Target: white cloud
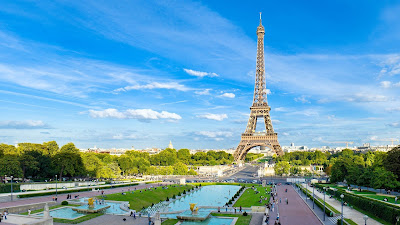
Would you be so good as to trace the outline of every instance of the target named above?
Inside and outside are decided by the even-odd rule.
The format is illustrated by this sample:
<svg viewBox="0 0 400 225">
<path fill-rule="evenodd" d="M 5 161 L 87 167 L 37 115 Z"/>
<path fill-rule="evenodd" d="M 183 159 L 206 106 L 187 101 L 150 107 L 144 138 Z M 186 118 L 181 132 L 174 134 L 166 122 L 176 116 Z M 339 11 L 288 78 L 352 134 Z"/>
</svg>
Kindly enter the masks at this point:
<svg viewBox="0 0 400 225">
<path fill-rule="evenodd" d="M 307 98 L 303 95 L 304 96 L 297 97 L 294 99 L 296 102 L 309 103 L 310 103 L 310 101 L 306 99 Z"/>
<path fill-rule="evenodd" d="M 138 138 L 136 135 L 132 134 L 127 135 L 121 134 L 115 134 L 117 135 L 113 135 L 112 138 L 112 139 L 117 140 L 134 140 Z"/>
<path fill-rule="evenodd" d="M 129 109 L 125 111 L 119 111 L 116 109 L 109 108 L 101 111 L 91 110 L 89 110 L 89 115 L 93 118 L 105 118 L 126 119 L 151 120 L 164 119 L 179 120 L 183 118 L 179 115 L 175 113 L 171 113 L 166 111 L 158 112 L 151 109 Z"/>
<path fill-rule="evenodd" d="M 152 82 L 147 84 L 142 85 L 136 84 L 138 85 L 127 86 L 123 88 L 119 88 L 113 91 L 117 92 L 133 90 L 153 89 L 171 89 L 181 91 L 187 91 L 192 90 L 184 85 L 183 85 L 176 82 L 168 82 L 164 83 L 156 82 Z"/>
<path fill-rule="evenodd" d="M 184 69 L 184 71 L 190 75 L 198 77 L 207 77 L 205 76 L 212 77 L 216 77 L 219 75 L 217 74 L 212 72 L 211 74 L 211 72 L 207 72 L 197 71 L 189 69 Z"/>
<path fill-rule="evenodd" d="M 213 89 L 205 89 L 201 91 L 195 91 L 195 94 L 200 95 L 210 95 L 210 91 Z"/>
<path fill-rule="evenodd" d="M 390 88 L 392 84 L 390 81 L 383 81 L 379 84 L 381 84 L 381 87 L 386 88 Z"/>
<path fill-rule="evenodd" d="M 289 110 L 287 108 L 283 107 L 278 107 L 273 109 L 276 111 L 279 112 L 286 112 Z"/>
<path fill-rule="evenodd" d="M 392 122 L 394 123 L 389 123 L 388 125 L 395 128 L 400 128 L 400 122 Z"/>
<path fill-rule="evenodd" d="M 384 102 L 389 101 L 389 98 L 386 96 L 377 94 L 363 93 L 357 93 L 352 96 L 346 97 L 345 99 L 350 102 Z"/>
<path fill-rule="evenodd" d="M 26 121 L 0 121 L 0 129 L 49 129 L 49 126 L 42 121 L 40 120 L 28 120 Z"/>
<path fill-rule="evenodd" d="M 199 115 L 196 117 L 201 118 L 212 120 L 221 121 L 228 118 L 227 114 L 214 114 L 209 113 L 205 114 Z"/>
<path fill-rule="evenodd" d="M 379 139 L 378 136 L 371 136 L 369 139 L 374 141 Z"/>
<path fill-rule="evenodd" d="M 195 134 L 209 138 L 211 138 L 217 141 L 220 141 L 224 139 L 225 138 L 234 136 L 233 135 L 233 133 L 228 131 L 200 131 Z"/>
<path fill-rule="evenodd" d="M 400 55 L 394 54 L 390 55 L 389 54 L 381 64 L 383 68 L 381 70 L 379 76 L 383 76 L 387 75 L 390 76 L 399 75 L 400 73 Z"/>
<path fill-rule="evenodd" d="M 221 95 L 220 96 L 220 97 L 231 98 L 235 98 L 235 94 L 233 93 L 225 93 Z"/>
</svg>

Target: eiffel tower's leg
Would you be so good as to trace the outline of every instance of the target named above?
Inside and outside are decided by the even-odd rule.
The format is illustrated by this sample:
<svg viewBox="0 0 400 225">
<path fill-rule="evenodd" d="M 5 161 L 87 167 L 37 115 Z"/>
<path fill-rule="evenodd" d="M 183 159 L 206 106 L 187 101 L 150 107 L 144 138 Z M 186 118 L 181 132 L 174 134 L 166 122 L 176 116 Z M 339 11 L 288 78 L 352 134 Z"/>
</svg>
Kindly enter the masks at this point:
<svg viewBox="0 0 400 225">
<path fill-rule="evenodd" d="M 234 161 L 239 161 L 245 147 L 245 145 L 241 142 L 240 142 L 234 154 Z"/>
<path fill-rule="evenodd" d="M 283 154 L 283 152 L 280 145 L 278 144 L 279 145 L 274 145 L 273 147 L 275 152 L 277 155 L 278 156 L 284 155 Z"/>
</svg>

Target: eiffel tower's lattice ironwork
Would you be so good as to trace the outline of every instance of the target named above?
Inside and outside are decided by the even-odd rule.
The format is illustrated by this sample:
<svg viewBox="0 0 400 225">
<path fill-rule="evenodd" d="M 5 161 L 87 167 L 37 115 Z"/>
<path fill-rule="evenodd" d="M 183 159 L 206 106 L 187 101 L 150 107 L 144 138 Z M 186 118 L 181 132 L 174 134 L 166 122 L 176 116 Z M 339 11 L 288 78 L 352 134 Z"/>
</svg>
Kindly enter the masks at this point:
<svg viewBox="0 0 400 225">
<path fill-rule="evenodd" d="M 241 140 L 234 154 L 235 161 L 243 161 L 248 152 L 251 148 L 259 146 L 263 148 L 267 147 L 274 151 L 278 155 L 284 155 L 278 140 L 278 135 L 274 132 L 270 116 L 270 108 L 267 101 L 267 96 L 265 76 L 264 53 L 264 38 L 265 30 L 262 24 L 261 17 L 261 12 L 260 14 L 260 23 L 257 29 L 257 34 L 258 38 L 257 45 L 257 59 L 256 68 L 255 85 L 253 103 L 250 109 L 250 117 L 245 132 L 241 136 Z M 265 132 L 256 132 L 257 119 L 261 118 L 265 121 Z"/>
</svg>

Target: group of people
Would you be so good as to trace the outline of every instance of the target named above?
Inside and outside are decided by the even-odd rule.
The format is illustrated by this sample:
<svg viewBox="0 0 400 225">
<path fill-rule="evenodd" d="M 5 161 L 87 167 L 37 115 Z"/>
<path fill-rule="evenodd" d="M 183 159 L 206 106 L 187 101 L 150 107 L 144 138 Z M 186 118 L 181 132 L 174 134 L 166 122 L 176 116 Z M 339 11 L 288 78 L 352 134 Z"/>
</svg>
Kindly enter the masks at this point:
<svg viewBox="0 0 400 225">
<path fill-rule="evenodd" d="M 3 219 L 4 217 L 4 220 L 7 220 L 8 211 L 6 210 L 5 209 L 3 213 L 0 212 L 0 223 Z"/>
</svg>

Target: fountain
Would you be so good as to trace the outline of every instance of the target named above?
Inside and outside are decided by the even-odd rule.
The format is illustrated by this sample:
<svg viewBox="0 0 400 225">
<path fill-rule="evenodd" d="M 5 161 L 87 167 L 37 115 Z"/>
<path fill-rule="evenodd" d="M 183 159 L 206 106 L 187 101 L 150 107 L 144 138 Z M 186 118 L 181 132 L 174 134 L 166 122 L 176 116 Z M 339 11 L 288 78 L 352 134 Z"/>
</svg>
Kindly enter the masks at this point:
<svg viewBox="0 0 400 225">
<path fill-rule="evenodd" d="M 197 215 L 197 213 L 199 208 L 197 207 L 198 208 L 194 208 L 196 204 L 197 203 L 190 203 L 190 209 L 192 213 L 192 215 Z"/>
<path fill-rule="evenodd" d="M 203 221 L 207 219 L 210 214 L 210 211 L 200 211 L 199 213 L 199 207 L 196 207 L 195 209 L 196 203 L 190 203 L 190 211 L 188 210 L 185 211 L 176 216 L 178 220 L 179 218 L 180 220 L 199 221 Z"/>
<path fill-rule="evenodd" d="M 79 213 L 95 213 L 99 212 L 104 211 L 109 208 L 110 208 L 110 205 L 100 205 L 102 204 L 97 205 L 94 204 L 94 200 L 93 198 L 89 198 L 88 200 L 88 204 L 86 205 L 81 206 L 73 208 L 71 209 Z"/>
</svg>

